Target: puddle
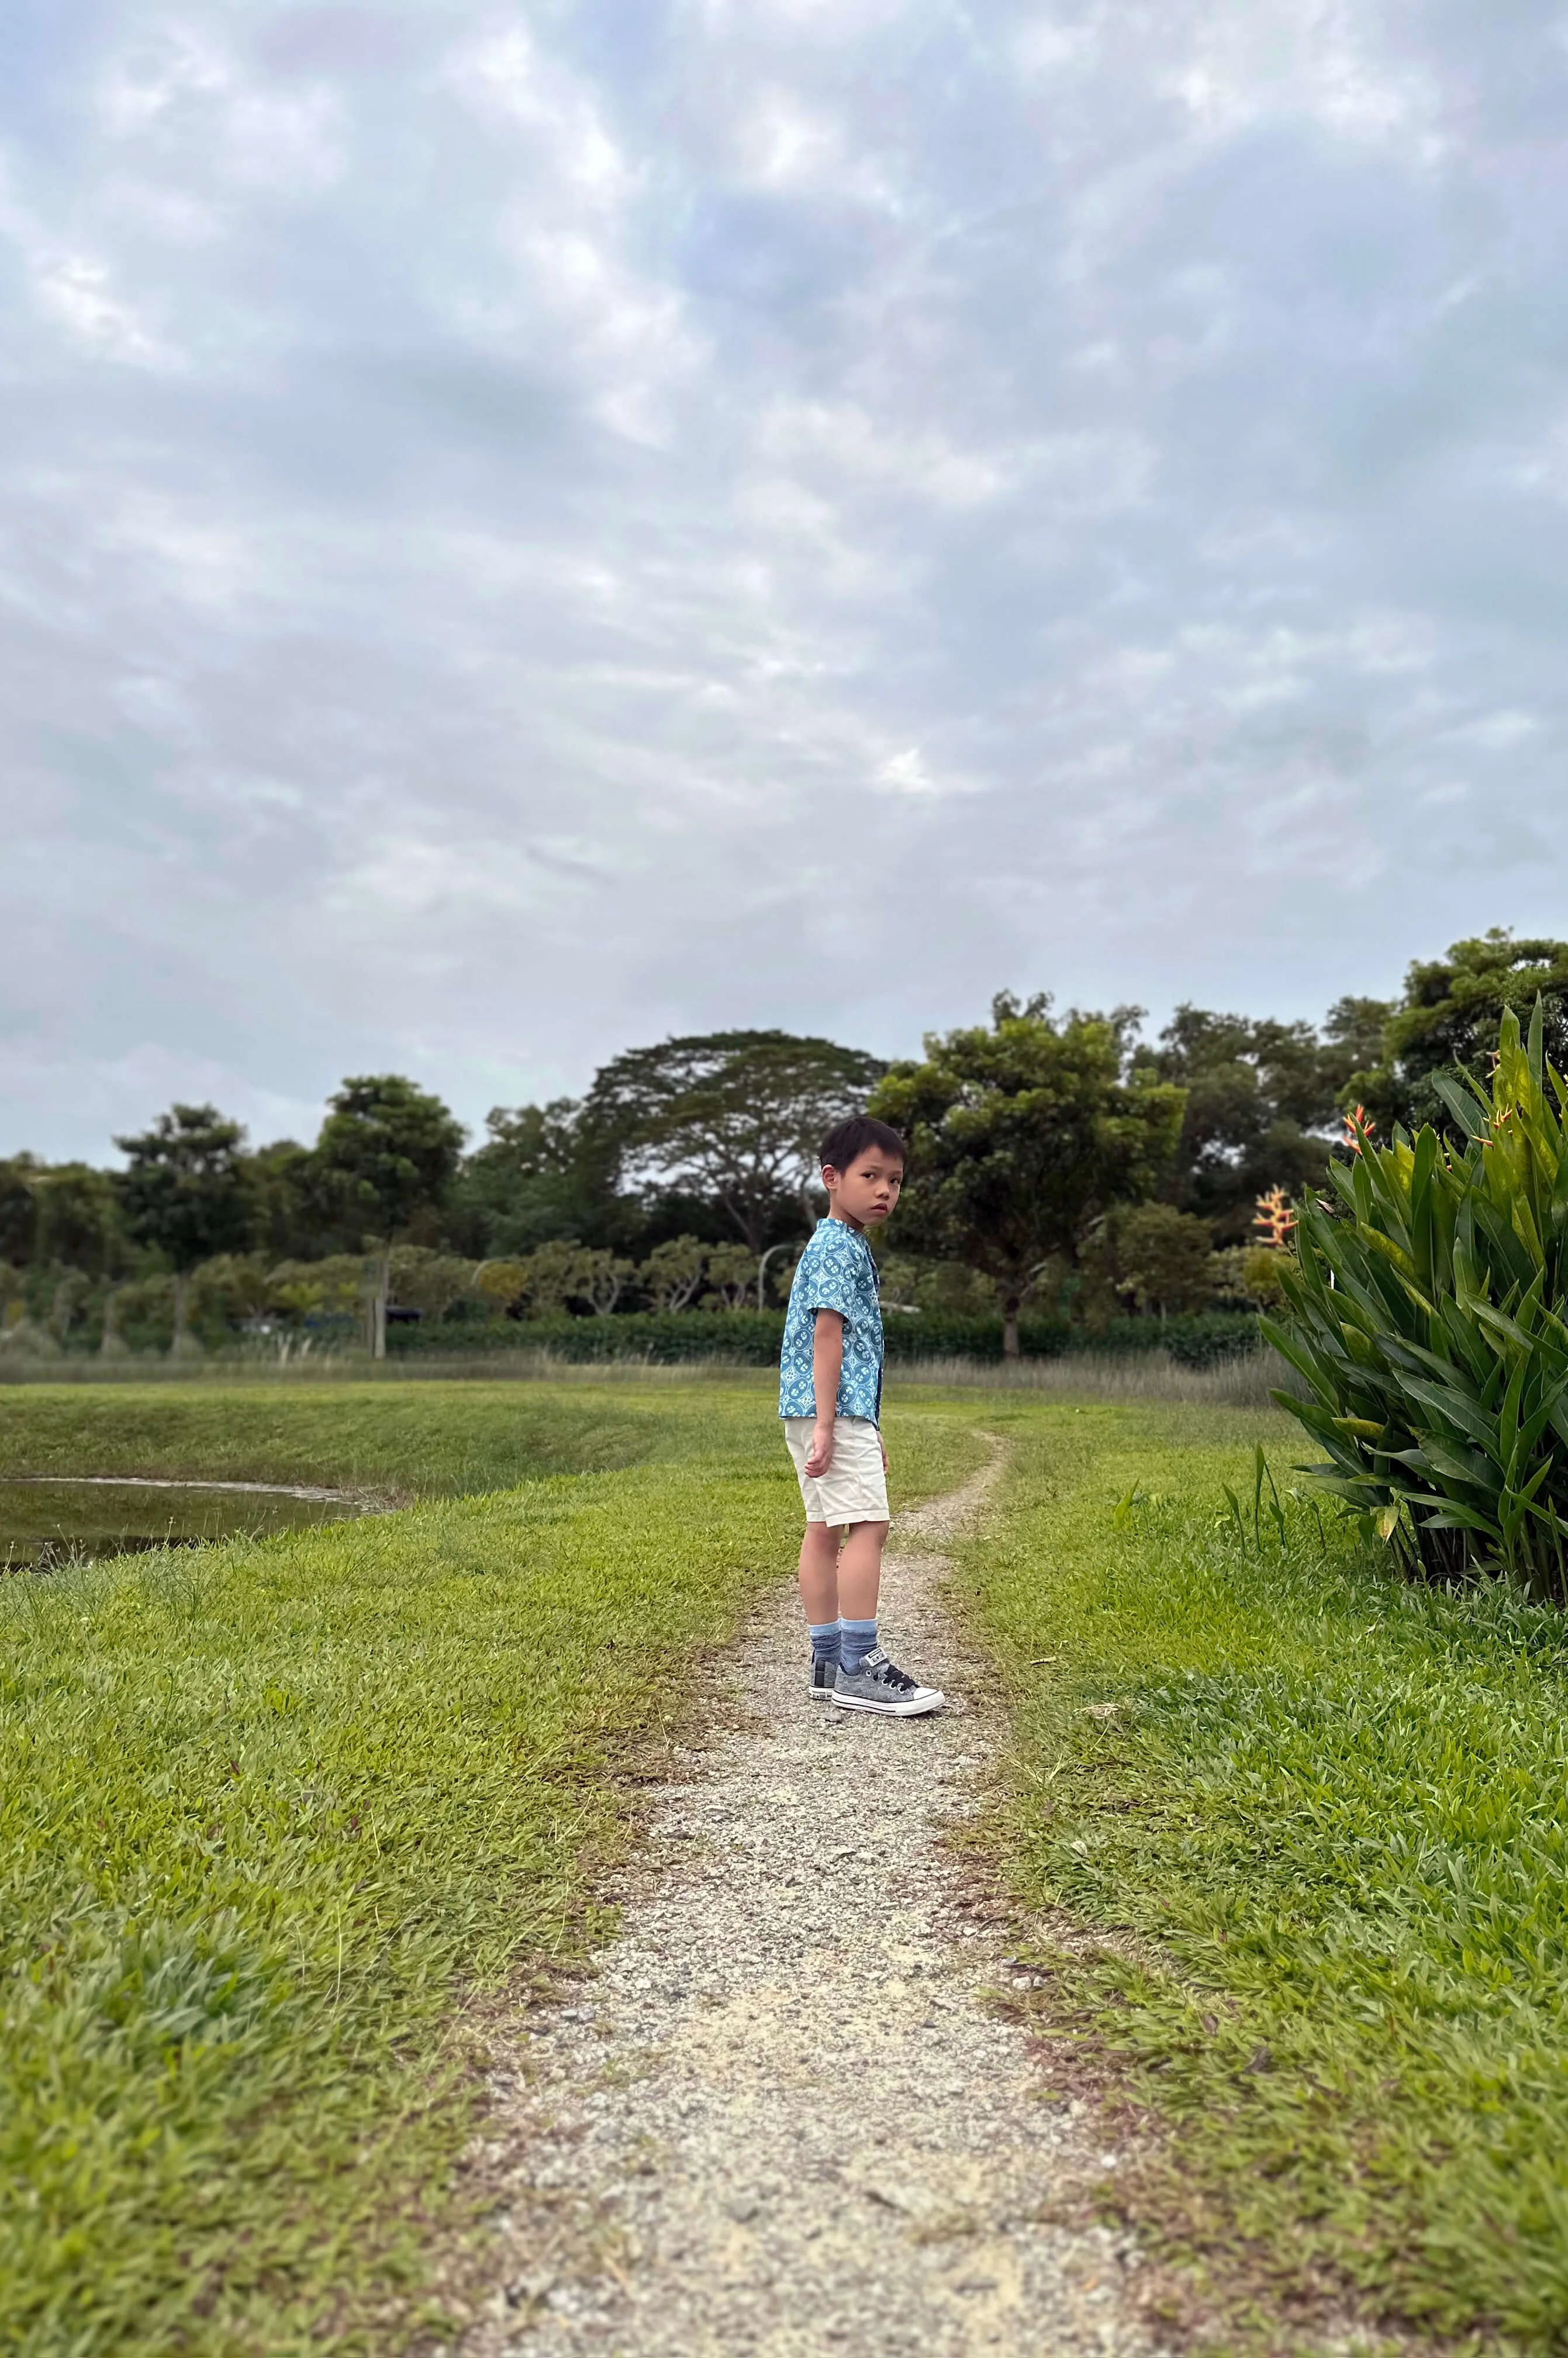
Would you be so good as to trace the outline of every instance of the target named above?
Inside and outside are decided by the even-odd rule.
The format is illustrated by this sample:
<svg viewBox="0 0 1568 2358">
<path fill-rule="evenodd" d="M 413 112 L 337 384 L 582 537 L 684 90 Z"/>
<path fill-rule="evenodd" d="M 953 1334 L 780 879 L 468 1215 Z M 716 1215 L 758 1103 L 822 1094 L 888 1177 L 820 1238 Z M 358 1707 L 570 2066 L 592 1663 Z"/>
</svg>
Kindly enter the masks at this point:
<svg viewBox="0 0 1568 2358">
<path fill-rule="evenodd" d="M 362 1502 L 319 1491 L 304 1495 L 261 1486 L 182 1485 L 96 1479 L 18 1481 L 0 1478 L 0 1573 L 49 1570 L 59 1564 L 169 1546 L 193 1546 L 239 1534 L 258 1535 L 352 1518 L 375 1509 Z"/>
</svg>

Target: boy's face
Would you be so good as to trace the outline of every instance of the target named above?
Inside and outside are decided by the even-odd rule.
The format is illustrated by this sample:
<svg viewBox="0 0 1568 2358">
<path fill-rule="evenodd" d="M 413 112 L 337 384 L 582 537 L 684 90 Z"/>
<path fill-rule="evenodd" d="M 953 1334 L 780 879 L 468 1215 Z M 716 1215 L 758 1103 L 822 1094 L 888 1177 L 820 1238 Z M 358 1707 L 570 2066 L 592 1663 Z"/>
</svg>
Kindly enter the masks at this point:
<svg viewBox="0 0 1568 2358">
<path fill-rule="evenodd" d="M 868 1149 L 842 1172 L 823 1165 L 822 1175 L 833 1213 L 860 1228 L 887 1220 L 897 1203 L 904 1172 L 901 1160 L 874 1146 Z"/>
</svg>

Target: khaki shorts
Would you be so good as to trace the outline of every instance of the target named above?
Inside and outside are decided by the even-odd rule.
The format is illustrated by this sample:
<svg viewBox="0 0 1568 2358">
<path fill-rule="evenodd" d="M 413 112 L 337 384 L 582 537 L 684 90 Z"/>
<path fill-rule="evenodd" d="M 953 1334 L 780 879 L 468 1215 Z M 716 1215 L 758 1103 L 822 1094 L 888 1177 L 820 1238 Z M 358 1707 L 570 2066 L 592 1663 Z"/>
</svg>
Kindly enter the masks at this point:
<svg viewBox="0 0 1568 2358">
<path fill-rule="evenodd" d="M 839 1416 L 835 1419 L 833 1455 L 827 1473 L 816 1478 L 805 1471 L 816 1425 L 813 1417 L 784 1419 L 786 1442 L 798 1476 L 807 1522 L 835 1526 L 890 1520 L 879 1428 L 870 1420 Z"/>
</svg>

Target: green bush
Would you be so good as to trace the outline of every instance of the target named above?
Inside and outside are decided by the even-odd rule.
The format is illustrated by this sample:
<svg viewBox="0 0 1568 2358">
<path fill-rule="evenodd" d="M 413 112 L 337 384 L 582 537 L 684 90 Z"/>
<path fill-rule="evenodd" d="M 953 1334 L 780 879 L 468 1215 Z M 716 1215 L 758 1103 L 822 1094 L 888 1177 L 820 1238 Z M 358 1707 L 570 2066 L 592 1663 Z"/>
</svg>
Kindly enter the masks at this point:
<svg viewBox="0 0 1568 2358">
<path fill-rule="evenodd" d="M 1281 1271 L 1290 1311 L 1262 1329 L 1305 1381 L 1310 1398 L 1274 1395 L 1326 1449 L 1329 1462 L 1313 1471 L 1432 1577 L 1474 1569 L 1518 1574 L 1535 1594 L 1568 1600 L 1568 1326 L 1562 1316 L 1568 1231 L 1568 1087 L 1543 1056 L 1539 1002 L 1525 1046 L 1513 1011 L 1504 1011 L 1497 1067 L 1489 1088 L 1439 1075 L 1436 1081 L 1464 1141 L 1450 1147 L 1429 1127 L 1378 1149 L 1365 1134 L 1352 1165 L 1333 1168 L 1338 1204 L 1309 1200 L 1300 1215 L 1295 1263 Z"/>
<path fill-rule="evenodd" d="M 784 1313 L 683 1311 L 579 1318 L 567 1315 L 527 1321 L 503 1318 L 393 1327 L 387 1339 L 391 1356 L 421 1356 L 455 1351 L 547 1349 L 563 1361 L 589 1363 L 631 1357 L 663 1364 L 713 1360 L 761 1366 L 777 1363 L 784 1326 Z M 1197 1317 L 1115 1320 L 1104 1334 L 1091 1336 L 1055 1320 L 1021 1321 L 1020 1344 L 1024 1357 L 1053 1357 L 1075 1350 L 1141 1352 L 1163 1347 L 1183 1366 L 1206 1367 L 1255 1347 L 1259 1322 L 1249 1313 L 1217 1313 Z M 1000 1316 L 972 1316 L 927 1311 L 917 1316 L 887 1314 L 884 1326 L 889 1360 L 957 1357 L 1000 1362 L 1003 1351 Z"/>
</svg>

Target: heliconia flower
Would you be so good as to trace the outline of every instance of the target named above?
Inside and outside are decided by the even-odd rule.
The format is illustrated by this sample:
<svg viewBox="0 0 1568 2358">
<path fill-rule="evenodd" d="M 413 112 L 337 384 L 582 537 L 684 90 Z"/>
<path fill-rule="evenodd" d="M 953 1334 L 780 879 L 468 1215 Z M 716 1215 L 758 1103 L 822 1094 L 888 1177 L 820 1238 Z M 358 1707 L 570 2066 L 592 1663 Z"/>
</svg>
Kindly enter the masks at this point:
<svg viewBox="0 0 1568 2358">
<path fill-rule="evenodd" d="M 1255 1198 L 1257 1208 L 1253 1226 L 1261 1232 L 1260 1241 L 1271 1249 L 1285 1249 L 1296 1222 L 1296 1215 L 1282 1187 L 1277 1185 Z"/>
<path fill-rule="evenodd" d="M 1364 1106 L 1358 1102 L 1353 1109 L 1344 1117 L 1344 1143 L 1355 1153 L 1360 1153 L 1377 1128 L 1376 1120 L 1368 1114 Z"/>
</svg>

